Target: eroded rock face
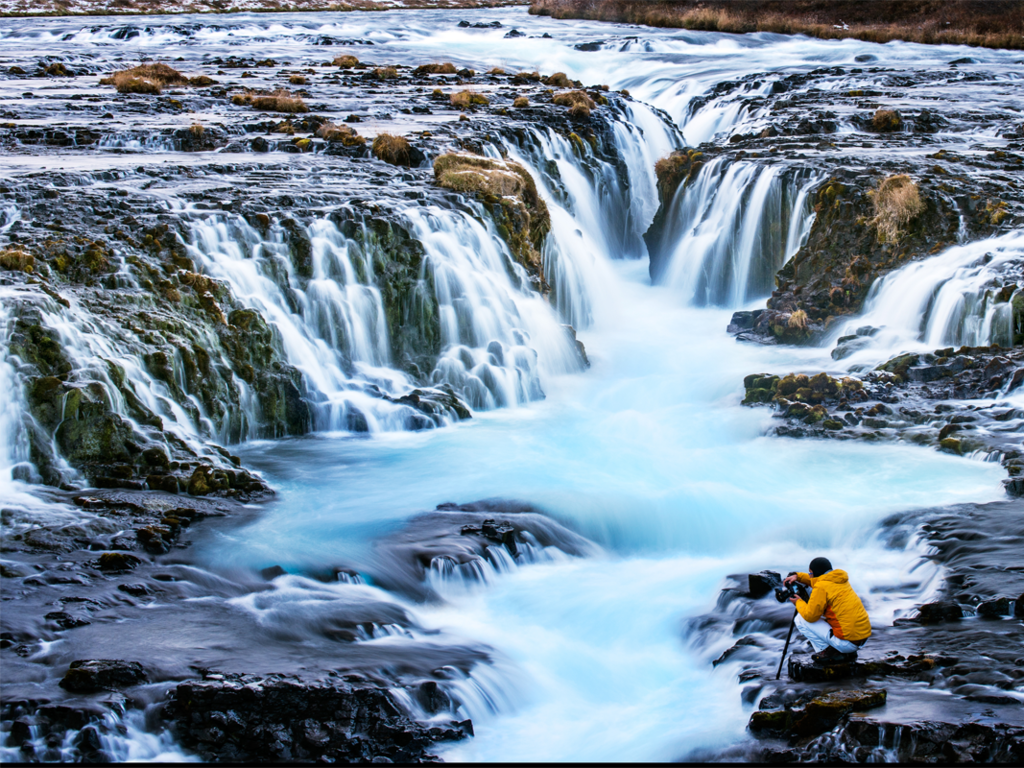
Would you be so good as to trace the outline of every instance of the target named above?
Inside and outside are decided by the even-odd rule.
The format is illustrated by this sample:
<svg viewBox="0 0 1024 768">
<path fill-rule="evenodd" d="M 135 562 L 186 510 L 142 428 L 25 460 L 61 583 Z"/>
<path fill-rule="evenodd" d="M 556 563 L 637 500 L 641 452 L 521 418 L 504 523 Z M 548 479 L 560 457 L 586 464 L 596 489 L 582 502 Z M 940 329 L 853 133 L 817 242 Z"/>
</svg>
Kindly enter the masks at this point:
<svg viewBox="0 0 1024 768">
<path fill-rule="evenodd" d="M 222 762 L 423 762 L 437 759 L 430 751 L 439 742 L 459 740 L 473 733 L 470 721 L 425 725 L 413 721 L 383 689 L 333 679 L 311 683 L 289 678 L 259 678 L 234 676 L 227 679 L 183 682 L 176 687 L 170 707 L 179 740 L 206 760 Z"/>
</svg>

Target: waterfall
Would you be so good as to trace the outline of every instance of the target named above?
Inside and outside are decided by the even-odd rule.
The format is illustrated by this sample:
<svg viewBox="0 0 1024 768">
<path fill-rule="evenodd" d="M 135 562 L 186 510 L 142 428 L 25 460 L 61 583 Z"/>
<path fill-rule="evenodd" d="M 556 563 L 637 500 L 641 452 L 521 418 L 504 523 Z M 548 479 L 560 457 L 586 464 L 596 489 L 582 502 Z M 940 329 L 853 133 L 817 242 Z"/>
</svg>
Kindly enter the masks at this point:
<svg viewBox="0 0 1024 768">
<path fill-rule="evenodd" d="M 771 292 L 776 271 L 799 249 L 809 232 L 814 215 L 809 205 L 809 192 L 824 178 L 819 174 L 803 168 L 789 169 L 779 165 L 763 165 L 747 161 L 733 161 L 723 155 L 710 161 L 690 184 L 679 188 L 670 202 L 666 223 L 652 252 L 651 271 L 654 281 L 679 291 L 692 305 L 737 307 Z"/>
<path fill-rule="evenodd" d="M 587 141 L 569 139 L 548 128 L 529 127 L 524 136 L 502 137 L 499 148 L 530 171 L 551 213 L 551 231 L 543 252 L 545 274 L 553 290 L 553 303 L 563 320 L 579 330 L 591 327 L 597 307 L 608 306 L 613 278 L 608 271 L 609 262 L 623 258 L 645 258 L 649 255 L 643 237 L 657 210 L 658 199 L 653 170 L 656 160 L 682 144 L 680 135 L 663 114 L 646 105 L 630 104 L 612 116 L 610 136 L 618 166 L 601 157 Z M 489 145 L 490 154 L 497 157 L 499 149 Z"/>
<path fill-rule="evenodd" d="M 0 390 L 5 394 L 0 406 L 0 489 L 4 488 L 14 477 L 21 465 L 29 461 L 29 443 L 24 421 L 27 410 L 25 406 L 23 388 L 17 374 L 16 363 L 10 353 L 10 344 L 14 321 L 10 312 L 10 303 L 15 297 L 10 289 L 2 288 L 0 292 Z"/>
<path fill-rule="evenodd" d="M 285 358 L 302 373 L 307 395 L 315 409 L 315 429 L 389 431 L 425 426 L 421 413 L 393 400 L 414 390 L 416 380 L 398 368 L 392 358 L 387 319 L 374 264 L 387 262 L 389 255 L 362 231 L 362 238 L 345 236 L 329 218 L 314 219 L 303 232 L 311 244 L 309 277 L 298 274 L 281 223 L 275 222 L 263 236 L 240 217 L 216 216 L 192 222 L 189 252 L 208 275 L 227 284 L 239 303 L 256 308 L 275 330 Z M 435 304 L 441 347 L 434 369 L 425 373 L 434 386 L 450 385 L 474 409 L 516 406 L 543 397 L 542 376 L 580 370 L 579 354 L 551 308 L 530 287 L 529 277 L 491 227 L 485 210 L 470 204 L 471 213 L 435 207 L 410 207 L 397 213 L 398 220 L 424 249 L 416 291 L 421 303 L 405 320 L 415 328 L 429 323 Z M 419 327 L 422 336 L 431 336 L 427 328 Z"/>
<path fill-rule="evenodd" d="M 877 362 L 880 354 L 891 355 L 904 351 L 931 351 L 937 348 L 997 344 L 1007 347 L 1012 346 L 1014 333 L 1011 295 L 1022 284 L 1024 257 L 1024 231 L 1014 231 L 1003 235 L 949 248 L 941 254 L 908 264 L 876 281 L 870 290 L 863 314 L 846 322 L 833 334 L 834 338 L 854 334 L 856 329 L 868 326 L 876 330 L 870 336 L 862 334 L 857 338 L 858 351 L 847 358 L 851 365 Z M 1005 292 L 1003 286 L 1018 286 Z"/>
</svg>

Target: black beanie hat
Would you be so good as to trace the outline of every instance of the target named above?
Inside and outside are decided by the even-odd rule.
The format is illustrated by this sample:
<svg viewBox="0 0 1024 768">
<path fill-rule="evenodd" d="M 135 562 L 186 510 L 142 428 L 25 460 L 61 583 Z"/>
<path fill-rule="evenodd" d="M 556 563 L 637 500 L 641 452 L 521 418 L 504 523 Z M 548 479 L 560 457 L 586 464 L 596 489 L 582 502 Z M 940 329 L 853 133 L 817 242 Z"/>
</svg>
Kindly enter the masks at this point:
<svg viewBox="0 0 1024 768">
<path fill-rule="evenodd" d="M 811 575 L 818 578 L 833 569 L 832 565 L 828 559 L 823 557 L 817 557 L 811 561 L 809 568 Z"/>
</svg>

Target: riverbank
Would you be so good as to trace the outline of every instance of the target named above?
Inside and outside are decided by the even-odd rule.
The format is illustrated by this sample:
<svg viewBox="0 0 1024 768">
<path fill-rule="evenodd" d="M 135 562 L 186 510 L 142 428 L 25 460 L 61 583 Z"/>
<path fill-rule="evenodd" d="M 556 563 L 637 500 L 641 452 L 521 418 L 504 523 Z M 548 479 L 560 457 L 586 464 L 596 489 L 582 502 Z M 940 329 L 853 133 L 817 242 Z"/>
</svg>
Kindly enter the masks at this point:
<svg viewBox="0 0 1024 768">
<path fill-rule="evenodd" d="M 0 0 L 0 17 L 63 16 L 126 16 L 180 14 L 286 13 L 372 11 L 411 9 L 424 10 L 445 10 L 495 8 L 524 5 L 528 0 L 350 0 L 341 3 L 336 0 L 290 0 L 283 2 L 274 0 Z"/>
<path fill-rule="evenodd" d="M 597 3 L 590 0 L 533 0 L 529 13 L 549 15 L 561 19 L 575 18 L 652 26 L 732 33 L 769 32 L 783 34 L 801 34 L 824 39 L 855 39 L 881 43 L 897 40 L 930 44 L 947 44 L 1016 49 L 1024 48 L 1024 6 L 1016 0 L 948 0 L 928 2 L 901 0 L 771 0 L 656 0 L 652 1 L 612 0 Z"/>
</svg>

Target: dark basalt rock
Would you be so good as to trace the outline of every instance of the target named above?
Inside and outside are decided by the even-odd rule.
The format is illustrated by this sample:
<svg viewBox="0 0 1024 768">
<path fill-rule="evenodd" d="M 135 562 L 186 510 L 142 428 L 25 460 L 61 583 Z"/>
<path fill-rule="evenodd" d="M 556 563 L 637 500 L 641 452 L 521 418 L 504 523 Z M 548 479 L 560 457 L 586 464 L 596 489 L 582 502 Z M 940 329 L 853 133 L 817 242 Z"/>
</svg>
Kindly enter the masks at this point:
<svg viewBox="0 0 1024 768">
<path fill-rule="evenodd" d="M 60 682 L 61 687 L 71 691 L 84 693 L 131 686 L 146 682 L 147 676 L 141 664 L 135 661 L 113 660 L 78 660 L 71 663 L 68 671 Z"/>
<path fill-rule="evenodd" d="M 755 574 L 748 574 L 748 596 L 753 599 L 758 599 L 770 593 L 775 589 L 782 586 L 782 576 L 777 572 L 765 570 Z"/>
<path fill-rule="evenodd" d="M 884 689 L 867 689 L 863 690 L 842 690 L 815 696 L 804 702 L 799 701 L 776 710 L 759 708 L 750 718 L 748 729 L 757 737 L 801 737 L 814 736 L 831 730 L 841 722 L 846 715 L 852 712 L 860 712 L 884 706 L 888 692 Z"/>
<path fill-rule="evenodd" d="M 385 689 L 335 680 L 309 682 L 291 678 L 230 678 L 221 680 L 188 681 L 177 686 L 168 707 L 180 742 L 205 760 L 223 762 L 423 762 L 437 760 L 429 751 L 439 742 L 464 739 L 471 728 L 469 721 L 426 725 L 414 721 L 398 706 Z M 421 688 L 418 693 L 439 710 L 446 707 L 444 693 L 438 691 Z"/>
</svg>

